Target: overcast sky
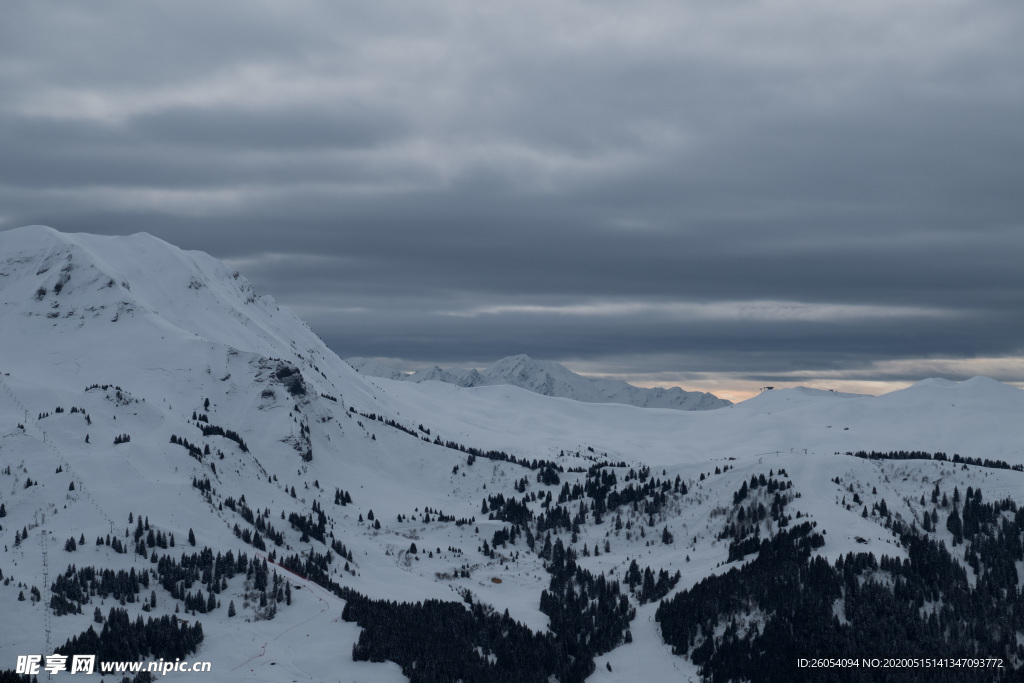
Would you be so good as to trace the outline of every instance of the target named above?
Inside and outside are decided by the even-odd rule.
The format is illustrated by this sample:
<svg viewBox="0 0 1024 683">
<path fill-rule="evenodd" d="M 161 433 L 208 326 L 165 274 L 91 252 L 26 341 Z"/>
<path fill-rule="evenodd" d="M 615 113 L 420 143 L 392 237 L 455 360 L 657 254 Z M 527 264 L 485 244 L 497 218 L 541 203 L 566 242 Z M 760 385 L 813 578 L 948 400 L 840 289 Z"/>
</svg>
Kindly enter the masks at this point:
<svg viewBox="0 0 1024 683">
<path fill-rule="evenodd" d="M 125 234 L 142 231 L 231 262 L 257 286 L 303 316 L 339 355 L 379 357 L 407 370 L 433 364 L 481 367 L 516 352 L 562 362 L 574 370 L 740 397 L 760 386 L 802 384 L 877 393 L 934 375 L 960 379 L 980 374 L 1024 385 L 1024 7 L 1019 0 L 557 2 L 528 0 L 476 2 L 31 2 L 5 2 L 0 30 L 0 230 L 41 222 L 63 231 Z"/>
</svg>

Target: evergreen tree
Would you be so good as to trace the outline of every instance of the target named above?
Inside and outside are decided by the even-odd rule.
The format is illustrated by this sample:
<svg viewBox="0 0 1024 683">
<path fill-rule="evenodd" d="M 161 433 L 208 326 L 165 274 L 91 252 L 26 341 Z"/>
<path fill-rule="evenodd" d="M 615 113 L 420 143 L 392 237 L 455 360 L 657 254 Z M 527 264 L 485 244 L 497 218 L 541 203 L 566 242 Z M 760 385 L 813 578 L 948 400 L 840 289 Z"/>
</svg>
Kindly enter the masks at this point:
<svg viewBox="0 0 1024 683">
<path fill-rule="evenodd" d="M 956 507 L 954 507 L 951 512 L 947 520 L 947 529 L 953 536 L 953 544 L 956 545 L 963 541 L 963 537 L 962 533 L 963 529 L 962 522 Z"/>
</svg>

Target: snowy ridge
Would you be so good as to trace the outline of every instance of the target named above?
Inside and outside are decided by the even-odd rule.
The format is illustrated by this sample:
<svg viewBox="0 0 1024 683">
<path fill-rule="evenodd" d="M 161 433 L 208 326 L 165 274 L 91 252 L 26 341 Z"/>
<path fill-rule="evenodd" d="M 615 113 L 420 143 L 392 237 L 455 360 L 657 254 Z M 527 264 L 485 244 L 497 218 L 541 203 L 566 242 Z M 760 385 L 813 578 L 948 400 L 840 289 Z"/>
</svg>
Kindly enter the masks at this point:
<svg viewBox="0 0 1024 683">
<path fill-rule="evenodd" d="M 483 371 L 453 367 L 446 370 L 436 366 L 408 374 L 373 360 L 360 357 L 348 358 L 347 362 L 361 374 L 395 380 L 413 382 L 439 381 L 462 387 L 509 385 L 519 387 L 544 396 L 567 398 L 578 401 L 593 403 L 616 403 L 641 407 L 666 408 L 681 410 L 709 410 L 729 406 L 731 402 L 708 393 L 686 391 L 678 387 L 648 389 L 634 386 L 620 380 L 598 379 L 587 378 L 572 372 L 557 362 L 536 360 L 521 354 L 500 359 Z"/>
</svg>

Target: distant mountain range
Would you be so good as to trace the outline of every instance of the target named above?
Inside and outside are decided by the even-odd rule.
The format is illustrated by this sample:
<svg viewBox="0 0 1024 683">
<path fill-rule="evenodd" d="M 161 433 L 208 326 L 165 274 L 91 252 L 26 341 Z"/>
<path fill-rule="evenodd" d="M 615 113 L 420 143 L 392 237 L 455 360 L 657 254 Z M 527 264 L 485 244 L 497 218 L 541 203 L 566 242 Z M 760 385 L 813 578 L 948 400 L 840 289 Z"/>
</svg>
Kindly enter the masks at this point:
<svg viewBox="0 0 1024 683">
<path fill-rule="evenodd" d="M 475 369 L 431 367 L 409 374 L 370 359 L 359 357 L 348 358 L 346 362 L 363 375 L 419 383 L 430 381 L 438 381 L 465 387 L 512 385 L 546 396 L 566 398 L 589 403 L 615 403 L 650 408 L 666 408 L 680 410 L 710 410 L 733 405 L 730 401 L 719 398 L 710 393 L 686 391 L 678 387 L 664 388 L 640 388 L 619 380 L 587 378 L 571 371 L 554 361 L 535 360 L 523 354 L 502 358 L 481 372 Z"/>
</svg>

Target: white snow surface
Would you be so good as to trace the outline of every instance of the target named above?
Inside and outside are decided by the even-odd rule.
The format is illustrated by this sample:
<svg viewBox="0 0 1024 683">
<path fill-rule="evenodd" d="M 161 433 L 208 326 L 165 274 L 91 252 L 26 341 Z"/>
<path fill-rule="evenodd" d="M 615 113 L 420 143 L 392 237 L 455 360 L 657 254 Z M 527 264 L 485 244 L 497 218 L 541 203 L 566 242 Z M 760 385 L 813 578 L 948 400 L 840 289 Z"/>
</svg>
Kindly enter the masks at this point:
<svg viewBox="0 0 1024 683">
<path fill-rule="evenodd" d="M 98 535 L 124 537 L 130 513 L 148 517 L 151 527 L 176 536 L 172 557 L 191 549 L 184 540 L 193 528 L 200 547 L 253 554 L 231 531 L 241 518 L 215 502 L 243 496 L 254 509 L 269 508 L 292 553 L 322 546 L 302 542 L 279 514 L 308 513 L 315 499 L 328 513 L 332 533 L 354 552 L 353 575 L 333 562 L 334 579 L 372 597 L 414 601 L 431 598 L 459 601 L 464 590 L 536 630 L 548 627 L 537 603 L 548 577 L 536 555 L 522 551 L 517 561 L 490 560 L 477 548 L 505 523 L 483 519 L 480 500 L 490 494 L 516 495 L 513 485 L 525 475 L 538 496 L 561 489 L 542 485 L 519 465 L 480 459 L 467 467 L 465 454 L 431 442 L 437 438 L 526 457 L 556 459 L 567 468 L 606 460 L 651 467 L 653 476 L 685 480 L 690 488 L 659 520 L 677 539 L 667 546 L 615 531 L 610 519 L 584 527 L 579 544 L 610 543 L 611 552 L 579 559 L 582 566 L 619 579 L 631 562 L 683 572 L 678 591 L 727 568 L 720 509 L 750 475 L 785 469 L 800 496 L 791 506 L 816 522 L 827 538 L 819 552 L 830 559 L 852 551 L 906 555 L 878 520 L 839 503 L 852 486 L 868 506 L 881 499 L 908 522 L 917 518 L 915 502 L 935 485 L 981 488 L 987 499 L 1024 497 L 1024 473 L 921 461 L 868 461 L 844 455 L 858 450 L 934 450 L 1024 465 L 1024 392 L 981 376 L 961 383 L 932 379 L 877 398 L 801 389 L 776 390 L 719 410 L 682 411 L 570 400 L 506 384 L 465 388 L 444 381 L 423 383 L 363 376 L 331 352 L 303 322 L 209 255 L 179 249 L 146 234 L 118 237 L 69 234 L 34 225 L 0 233 L 0 501 L 7 509 L 0 528 L 0 669 L 13 668 L 18 654 L 48 653 L 92 624 L 91 604 L 82 616 L 48 614 L 49 583 L 69 565 L 145 569 L 150 560 L 94 544 Z M 404 681 L 398 665 L 352 662 L 350 653 L 360 629 L 340 620 L 343 600 L 291 574 L 294 600 L 271 620 L 254 621 L 255 608 L 242 606 L 244 585 L 238 576 L 221 595 L 222 607 L 198 617 L 207 637 L 193 660 L 211 660 L 214 680 Z M 597 658 L 593 680 L 698 680 L 696 668 L 663 644 L 650 605 L 639 607 L 630 643 Z M 203 437 L 192 418 L 193 410 L 242 435 L 251 452 L 220 436 Z M 221 450 L 226 457 L 199 462 L 169 440 L 172 434 Z M 419 521 L 426 508 L 478 521 L 468 525 Z M 306 394 L 293 394 L 278 373 L 283 366 L 300 370 Z M 349 412 L 350 408 L 391 419 L 420 433 L 419 438 Z M 174 599 L 156 584 L 156 616 L 174 612 Z M 209 477 L 217 493 L 212 504 L 191 484 L 194 477 Z M 353 505 L 333 505 L 335 486 L 351 493 Z M 67 537 L 88 541 L 74 553 L 63 550 Z M 445 576 L 466 565 L 473 569 L 469 579 Z M 34 585 L 43 601 L 17 600 Z M 240 614 L 226 617 L 228 600 L 234 600 Z M 24 528 L 29 536 L 15 547 L 15 534 Z M 130 434 L 131 442 L 112 445 L 119 434 Z M 564 473 L 570 485 L 585 475 Z M 372 509 L 381 529 L 366 520 Z M 300 458 L 308 443 L 313 460 Z M 141 606 L 126 605 L 133 619 Z"/>
<path fill-rule="evenodd" d="M 709 410 L 729 406 L 731 402 L 708 393 L 685 391 L 679 387 L 665 388 L 640 388 L 619 380 L 589 378 L 576 374 L 554 361 L 535 360 L 524 354 L 502 358 L 482 371 L 455 367 L 446 369 L 435 366 L 408 374 L 369 358 L 357 357 L 346 359 L 350 365 L 364 375 L 417 383 L 432 381 L 444 382 L 466 388 L 501 385 L 516 386 L 544 396 L 558 397 L 593 403 L 616 403 L 644 407 L 684 410 Z"/>
</svg>

